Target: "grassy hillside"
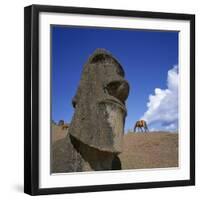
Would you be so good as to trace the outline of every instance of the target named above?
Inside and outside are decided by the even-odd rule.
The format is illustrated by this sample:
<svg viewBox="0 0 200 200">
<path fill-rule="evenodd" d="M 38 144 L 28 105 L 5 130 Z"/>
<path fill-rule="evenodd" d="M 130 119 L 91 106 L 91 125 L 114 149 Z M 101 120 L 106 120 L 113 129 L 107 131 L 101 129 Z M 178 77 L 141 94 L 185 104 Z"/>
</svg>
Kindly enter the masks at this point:
<svg viewBox="0 0 200 200">
<path fill-rule="evenodd" d="M 124 135 L 124 140 L 123 151 L 119 156 L 122 163 L 122 168 L 125 169 L 130 169 L 151 168 L 174 167 L 178 167 L 178 134 L 174 134 L 165 132 L 152 132 L 150 133 L 130 133 L 126 135 Z"/>
<path fill-rule="evenodd" d="M 148 133 L 129 133 L 123 136 L 123 152 L 119 156 L 121 161 L 122 169 L 132 169 L 153 168 L 178 167 L 178 134 L 165 132 L 152 132 Z M 67 133 L 67 130 L 63 130 L 62 127 L 53 124 L 52 129 L 52 134 L 53 150 L 55 154 L 58 148 L 65 149 L 65 141 L 64 139 Z M 63 151 L 63 157 L 65 154 Z M 61 159 L 63 158 L 58 158 Z"/>
<path fill-rule="evenodd" d="M 62 128 L 62 126 L 59 126 L 52 123 L 52 127 L 51 125 L 52 131 L 52 141 L 53 143 L 59 140 L 64 138 L 67 134 L 68 131 L 67 130 Z"/>
</svg>

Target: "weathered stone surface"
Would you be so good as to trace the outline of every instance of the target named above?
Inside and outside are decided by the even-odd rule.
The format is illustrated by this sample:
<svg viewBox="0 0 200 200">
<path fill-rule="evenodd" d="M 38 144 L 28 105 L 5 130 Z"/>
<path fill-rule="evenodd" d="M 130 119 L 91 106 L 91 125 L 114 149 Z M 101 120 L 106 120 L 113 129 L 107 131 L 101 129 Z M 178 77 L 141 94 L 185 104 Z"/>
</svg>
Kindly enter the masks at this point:
<svg viewBox="0 0 200 200">
<path fill-rule="evenodd" d="M 78 140 L 68 134 L 65 138 L 58 141 L 53 145 L 52 154 L 52 167 L 51 172 L 54 173 L 75 172 L 91 171 L 114 170 L 120 170 L 121 168 L 121 162 L 118 157 L 118 156 L 112 153 L 107 152 L 103 152 L 84 144 Z"/>
<path fill-rule="evenodd" d="M 73 100 L 73 104 L 75 108 L 75 112 L 69 129 L 69 134 L 70 134 L 85 144 L 102 151 L 117 153 L 121 152 L 121 145 L 124 126 L 124 122 L 126 114 L 125 101 L 128 95 L 129 90 L 129 86 L 127 82 L 124 78 L 124 71 L 119 63 L 111 54 L 106 51 L 102 49 L 97 49 L 85 65 L 83 70 L 82 75 L 78 89 L 76 94 Z"/>
<path fill-rule="evenodd" d="M 53 148 L 57 148 L 56 155 L 53 154 L 53 172 L 61 172 L 97 170 L 121 169 L 121 164 L 118 155 L 122 150 L 123 135 L 126 112 L 125 101 L 128 96 L 129 90 L 129 84 L 124 78 L 124 71 L 122 67 L 119 63 L 110 53 L 103 49 L 97 49 L 84 66 L 80 82 L 75 96 L 72 101 L 72 104 L 75 109 L 74 115 L 69 127 L 65 147 L 57 142 Z M 59 160 L 59 158 L 63 152 L 68 152 L 64 160 Z M 65 150 L 61 148 L 66 148 Z"/>
</svg>

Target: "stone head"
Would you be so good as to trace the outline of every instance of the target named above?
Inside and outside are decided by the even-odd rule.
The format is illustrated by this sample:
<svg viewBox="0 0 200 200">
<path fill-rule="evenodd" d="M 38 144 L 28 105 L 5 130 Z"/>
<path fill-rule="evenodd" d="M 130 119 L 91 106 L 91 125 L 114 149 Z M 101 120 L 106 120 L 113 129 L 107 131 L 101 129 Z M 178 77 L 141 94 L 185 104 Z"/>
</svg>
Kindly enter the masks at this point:
<svg viewBox="0 0 200 200">
<path fill-rule="evenodd" d="M 83 69 L 80 82 L 75 96 L 72 101 L 73 106 L 75 110 L 69 129 L 69 134 L 81 142 L 98 150 L 117 154 L 121 152 L 122 144 L 122 140 L 124 129 L 125 118 L 127 113 L 125 105 L 125 102 L 128 96 L 129 90 L 129 85 L 125 78 L 124 70 L 118 61 L 107 51 L 103 49 L 97 49 L 89 58 Z"/>
</svg>

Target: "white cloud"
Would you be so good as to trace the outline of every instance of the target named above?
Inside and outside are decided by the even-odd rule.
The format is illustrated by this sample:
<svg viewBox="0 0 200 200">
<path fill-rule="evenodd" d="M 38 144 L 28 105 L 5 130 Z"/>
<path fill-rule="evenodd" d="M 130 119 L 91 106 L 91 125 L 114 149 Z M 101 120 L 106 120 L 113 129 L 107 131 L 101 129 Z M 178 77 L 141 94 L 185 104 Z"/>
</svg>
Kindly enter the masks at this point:
<svg viewBox="0 0 200 200">
<path fill-rule="evenodd" d="M 150 94 L 149 96 L 149 100 L 147 104 L 147 110 L 141 118 L 142 119 L 146 120 L 151 130 L 155 129 L 159 130 L 174 131 L 178 129 L 178 68 L 179 67 L 175 66 L 173 68 L 168 71 L 167 82 L 167 88 L 165 89 L 155 88 L 155 94 Z"/>
</svg>

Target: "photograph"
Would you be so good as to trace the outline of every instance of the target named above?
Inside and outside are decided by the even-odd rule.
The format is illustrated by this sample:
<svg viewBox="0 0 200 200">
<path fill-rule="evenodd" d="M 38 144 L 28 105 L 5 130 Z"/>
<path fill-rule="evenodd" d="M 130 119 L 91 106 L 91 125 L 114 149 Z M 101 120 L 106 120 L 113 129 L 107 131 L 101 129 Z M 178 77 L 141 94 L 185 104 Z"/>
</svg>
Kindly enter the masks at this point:
<svg viewBox="0 0 200 200">
<path fill-rule="evenodd" d="M 53 24 L 51 28 L 51 131 L 51 173 L 60 173 L 94 171 L 164 168 L 170 168 L 179 167 L 179 100 L 179 74 L 178 51 L 179 31 L 144 30 L 72 26 L 64 26 Z"/>
<path fill-rule="evenodd" d="M 194 91 L 195 64 L 195 16 L 191 14 L 186 14 L 125 10 L 39 5 L 32 5 L 25 8 L 24 38 L 25 50 L 24 54 L 25 84 L 24 105 L 26 122 L 24 129 L 24 192 L 33 195 L 87 192 L 149 188 L 195 185 L 195 97 Z"/>
</svg>

